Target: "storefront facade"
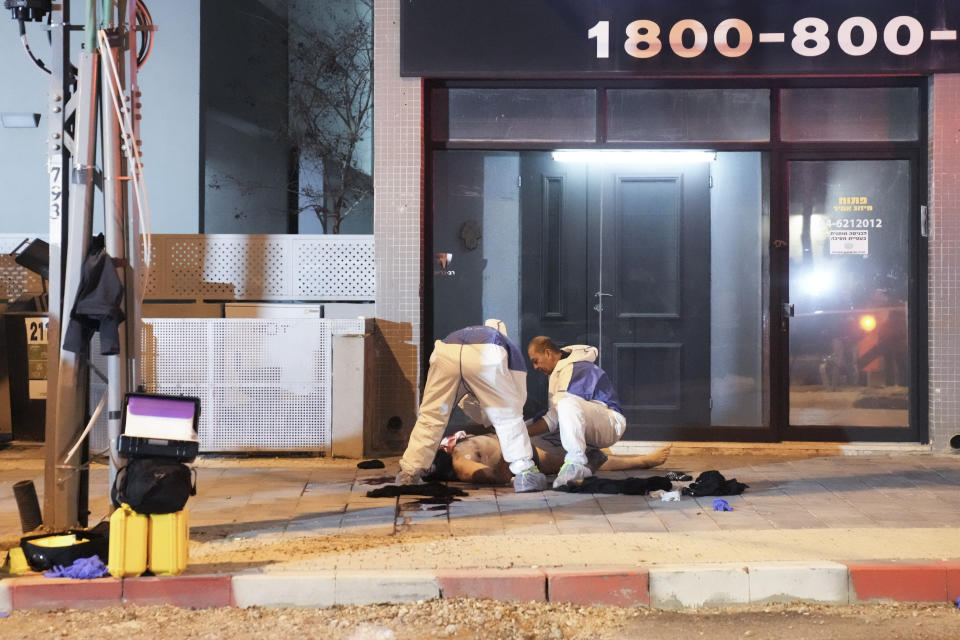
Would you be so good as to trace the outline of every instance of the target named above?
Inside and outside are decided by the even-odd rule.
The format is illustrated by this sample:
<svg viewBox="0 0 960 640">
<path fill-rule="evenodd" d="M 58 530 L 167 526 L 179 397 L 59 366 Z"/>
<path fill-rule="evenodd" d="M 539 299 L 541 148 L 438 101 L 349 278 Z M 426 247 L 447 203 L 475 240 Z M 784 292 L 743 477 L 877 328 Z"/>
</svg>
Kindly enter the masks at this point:
<svg viewBox="0 0 960 640">
<path fill-rule="evenodd" d="M 378 420 L 401 433 L 413 425 L 416 397 L 432 341 L 461 326 L 499 316 L 521 343 L 544 333 L 562 344 L 594 343 L 620 391 L 632 440 L 879 442 L 926 443 L 948 449 L 957 429 L 960 356 L 954 349 L 957 252 L 950 250 L 960 173 L 952 100 L 960 91 L 960 9 L 945 0 L 919 1 L 906 10 L 896 2 L 724 2 L 626 3 L 543 0 L 470 2 L 413 0 L 377 3 L 375 174 L 380 351 Z M 544 403 L 545 379 L 533 371 L 529 377 L 530 413 Z"/>
</svg>

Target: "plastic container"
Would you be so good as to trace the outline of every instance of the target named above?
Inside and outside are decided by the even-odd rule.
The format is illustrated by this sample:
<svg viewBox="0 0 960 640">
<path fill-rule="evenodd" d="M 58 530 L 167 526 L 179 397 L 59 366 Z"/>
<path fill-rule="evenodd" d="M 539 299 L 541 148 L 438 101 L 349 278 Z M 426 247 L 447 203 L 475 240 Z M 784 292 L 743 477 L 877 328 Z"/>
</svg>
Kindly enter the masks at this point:
<svg viewBox="0 0 960 640">
<path fill-rule="evenodd" d="M 188 560 L 189 533 L 188 510 L 184 509 L 178 512 L 167 514 L 150 514 L 149 519 L 149 544 L 148 565 L 151 572 L 158 576 L 178 575 L 185 570 Z"/>
<path fill-rule="evenodd" d="M 149 518 L 145 515 L 137 513 L 125 503 L 114 511 L 110 518 L 109 553 L 108 568 L 111 575 L 118 578 L 125 577 L 140 576 L 147 569 Z"/>
</svg>

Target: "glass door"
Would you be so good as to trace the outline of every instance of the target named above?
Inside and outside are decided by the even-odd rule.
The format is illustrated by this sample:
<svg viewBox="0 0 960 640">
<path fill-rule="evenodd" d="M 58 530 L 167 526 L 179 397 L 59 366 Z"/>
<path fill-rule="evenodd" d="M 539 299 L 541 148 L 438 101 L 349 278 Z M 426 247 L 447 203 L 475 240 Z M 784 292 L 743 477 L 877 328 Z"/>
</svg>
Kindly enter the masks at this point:
<svg viewBox="0 0 960 640">
<path fill-rule="evenodd" d="M 837 439 L 826 434 L 837 428 L 875 434 L 869 439 L 904 440 L 915 438 L 910 419 L 912 385 L 910 348 L 910 223 L 914 200 L 915 162 L 910 159 L 883 159 L 829 160 L 814 159 L 787 161 L 789 232 L 789 300 L 781 310 L 781 328 L 789 333 L 789 430 L 795 438 L 801 429 L 814 439 Z"/>
<path fill-rule="evenodd" d="M 600 349 L 600 364 L 615 383 L 628 426 L 625 438 L 640 440 L 772 440 L 769 415 L 768 356 L 768 205 L 765 157 L 759 152 L 705 152 L 632 149 L 612 151 L 521 152 L 520 240 L 521 254 L 520 332 L 523 344 L 536 335 L 548 335 L 561 345 L 587 343 Z M 546 379 L 532 372 L 527 379 L 529 412 L 545 409 Z"/>
</svg>

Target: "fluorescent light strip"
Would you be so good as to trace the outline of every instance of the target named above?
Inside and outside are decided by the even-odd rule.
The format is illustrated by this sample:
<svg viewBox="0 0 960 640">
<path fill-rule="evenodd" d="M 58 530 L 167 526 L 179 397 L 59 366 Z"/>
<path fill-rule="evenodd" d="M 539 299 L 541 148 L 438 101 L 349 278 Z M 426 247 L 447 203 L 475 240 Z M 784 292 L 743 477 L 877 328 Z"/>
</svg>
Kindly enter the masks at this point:
<svg viewBox="0 0 960 640">
<path fill-rule="evenodd" d="M 585 150 L 565 150 L 552 152 L 553 159 L 558 162 L 622 163 L 653 162 L 673 162 L 706 163 L 716 160 L 716 152 L 701 150 L 630 150 L 619 151 L 609 150 Z"/>
</svg>

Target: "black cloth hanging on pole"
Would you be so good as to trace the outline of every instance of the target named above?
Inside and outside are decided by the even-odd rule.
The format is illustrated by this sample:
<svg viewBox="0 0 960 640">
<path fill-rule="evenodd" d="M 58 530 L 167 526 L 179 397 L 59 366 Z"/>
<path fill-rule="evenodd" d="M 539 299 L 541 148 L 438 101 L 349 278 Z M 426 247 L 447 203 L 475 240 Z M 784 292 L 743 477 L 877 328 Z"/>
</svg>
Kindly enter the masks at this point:
<svg viewBox="0 0 960 640">
<path fill-rule="evenodd" d="M 101 355 L 118 355 L 120 346 L 119 325 L 126 318 L 122 308 L 124 287 L 117 273 L 113 259 L 105 252 L 103 235 L 99 234 L 92 242 L 86 258 L 83 263 L 80 286 L 64 339 L 63 348 L 85 357 L 89 355 L 89 344 L 94 333 L 100 331 Z"/>
</svg>

